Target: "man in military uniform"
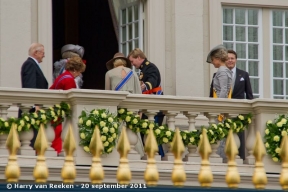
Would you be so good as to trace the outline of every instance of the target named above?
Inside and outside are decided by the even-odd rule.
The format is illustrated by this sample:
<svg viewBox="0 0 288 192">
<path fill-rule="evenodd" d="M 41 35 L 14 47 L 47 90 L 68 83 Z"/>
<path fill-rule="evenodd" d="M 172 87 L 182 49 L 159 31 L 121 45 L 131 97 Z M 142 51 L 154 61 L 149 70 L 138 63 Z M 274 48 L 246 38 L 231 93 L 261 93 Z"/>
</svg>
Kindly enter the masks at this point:
<svg viewBox="0 0 288 192">
<path fill-rule="evenodd" d="M 147 59 L 144 53 L 138 48 L 132 50 L 128 56 L 128 58 L 133 66 L 136 68 L 141 70 L 139 77 L 141 87 L 142 91 L 142 94 L 148 94 L 163 95 L 163 92 L 161 86 L 161 76 L 159 70 L 156 65 L 147 60 Z M 155 117 L 155 123 L 157 123 L 161 126 L 163 121 L 164 116 L 162 112 L 159 112 Z M 159 154 L 164 157 L 164 154 L 162 146 L 159 146 Z M 142 116 L 143 119 L 147 119 L 147 117 L 144 113 Z"/>
</svg>

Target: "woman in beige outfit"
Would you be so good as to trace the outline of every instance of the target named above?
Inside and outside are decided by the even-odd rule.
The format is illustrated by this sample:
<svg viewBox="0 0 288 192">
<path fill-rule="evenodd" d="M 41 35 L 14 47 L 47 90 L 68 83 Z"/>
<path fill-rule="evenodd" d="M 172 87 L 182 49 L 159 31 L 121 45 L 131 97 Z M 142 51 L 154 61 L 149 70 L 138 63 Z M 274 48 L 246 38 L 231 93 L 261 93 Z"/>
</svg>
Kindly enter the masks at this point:
<svg viewBox="0 0 288 192">
<path fill-rule="evenodd" d="M 135 72 L 131 70 L 131 65 L 130 61 L 126 58 L 124 56 L 122 53 L 116 53 L 113 59 L 112 59 L 106 63 L 106 66 L 109 71 L 106 73 L 105 78 L 105 89 L 108 90 L 127 91 L 134 94 L 142 94 L 142 93 L 139 80 Z M 116 87 L 126 76 L 131 72 L 131 76 L 127 77 L 129 79 L 124 83 L 123 81 L 123 86 Z"/>
<path fill-rule="evenodd" d="M 129 60 L 121 53 L 116 53 L 113 58 L 106 63 L 106 66 L 109 71 L 106 73 L 105 78 L 105 89 L 108 90 L 123 91 L 127 91 L 133 94 L 142 94 L 142 93 L 139 80 L 136 74 L 131 68 L 131 64 Z M 138 136 L 138 141 L 136 145 L 135 144 L 135 149 L 140 155 L 142 158 L 144 155 L 144 149 L 140 135 L 139 131 L 137 134 Z"/>
</svg>

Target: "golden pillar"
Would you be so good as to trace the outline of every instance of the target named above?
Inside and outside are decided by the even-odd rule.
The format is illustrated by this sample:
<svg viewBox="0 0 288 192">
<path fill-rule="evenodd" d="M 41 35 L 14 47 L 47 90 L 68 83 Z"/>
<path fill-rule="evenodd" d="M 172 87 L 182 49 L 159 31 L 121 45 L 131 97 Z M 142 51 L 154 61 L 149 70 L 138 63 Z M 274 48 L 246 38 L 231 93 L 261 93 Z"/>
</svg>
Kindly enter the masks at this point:
<svg viewBox="0 0 288 192">
<path fill-rule="evenodd" d="M 6 143 L 6 146 L 9 151 L 9 156 L 7 165 L 5 171 L 6 181 L 10 183 L 13 182 L 15 183 L 19 181 L 18 180 L 20 176 L 20 168 L 17 162 L 17 152 L 20 147 L 20 143 L 18 134 L 16 128 L 17 130 L 17 126 L 16 124 L 12 124 Z"/>
<path fill-rule="evenodd" d="M 100 184 L 104 178 L 104 171 L 101 162 L 101 154 L 104 148 L 103 149 L 103 144 L 100 135 L 100 131 L 98 126 L 96 124 L 94 131 L 93 136 L 92 136 L 89 148 L 90 148 L 90 152 L 91 152 L 93 156 L 92 163 L 89 176 L 92 184 Z"/>
<path fill-rule="evenodd" d="M 282 170 L 280 176 L 280 183 L 282 187 L 283 190 L 287 190 L 288 188 L 288 138 L 287 133 L 282 137 L 281 146 L 281 150 L 280 154 L 282 163 Z"/>
<path fill-rule="evenodd" d="M 46 136 L 44 129 L 44 125 L 42 124 L 41 123 L 36 139 L 34 146 L 38 156 L 37 155 L 37 160 L 36 165 L 34 169 L 33 174 L 36 183 L 45 183 L 47 180 L 49 174 L 47 166 L 45 160 L 45 152 L 48 147 L 48 144 Z"/>
<path fill-rule="evenodd" d="M 148 186 L 156 186 L 159 179 L 159 175 L 156 164 L 155 157 L 155 153 L 158 152 L 158 145 L 155 137 L 154 132 L 152 128 L 150 128 L 150 130 L 146 139 L 145 146 L 145 151 L 148 157 L 147 164 L 147 166 L 144 174 L 144 178 Z"/>
<path fill-rule="evenodd" d="M 123 126 L 118 142 L 117 151 L 119 152 L 120 156 L 120 163 L 117 172 L 117 179 L 120 185 L 121 184 L 129 184 L 129 183 L 131 179 L 131 173 L 130 168 L 128 162 L 127 156 L 129 151 L 130 151 L 130 144 L 127 135 L 126 131 L 126 127 Z"/>
</svg>

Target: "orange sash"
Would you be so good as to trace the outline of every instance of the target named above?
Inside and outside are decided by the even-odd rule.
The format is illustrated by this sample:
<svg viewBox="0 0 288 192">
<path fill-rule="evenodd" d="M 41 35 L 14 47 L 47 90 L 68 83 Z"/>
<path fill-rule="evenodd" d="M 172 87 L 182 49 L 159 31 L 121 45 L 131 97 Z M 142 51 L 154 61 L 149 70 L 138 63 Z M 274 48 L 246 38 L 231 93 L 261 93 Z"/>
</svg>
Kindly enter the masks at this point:
<svg viewBox="0 0 288 192">
<path fill-rule="evenodd" d="M 153 89 L 142 92 L 142 94 L 151 94 L 162 90 L 162 88 L 160 87 L 157 87 L 153 88 Z"/>
</svg>

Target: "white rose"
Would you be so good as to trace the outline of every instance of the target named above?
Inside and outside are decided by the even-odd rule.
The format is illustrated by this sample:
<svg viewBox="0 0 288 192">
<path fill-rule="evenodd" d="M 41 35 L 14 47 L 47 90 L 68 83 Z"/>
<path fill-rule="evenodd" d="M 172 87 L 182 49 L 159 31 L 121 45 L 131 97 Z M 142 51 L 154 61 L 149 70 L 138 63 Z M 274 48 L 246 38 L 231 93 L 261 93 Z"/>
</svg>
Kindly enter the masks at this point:
<svg viewBox="0 0 288 192">
<path fill-rule="evenodd" d="M 95 115 L 99 115 L 99 111 L 98 110 L 94 110 L 93 113 Z"/>
<path fill-rule="evenodd" d="M 230 128 L 230 125 L 227 123 L 225 123 L 225 126 L 228 128 Z"/>
<path fill-rule="evenodd" d="M 84 146 L 83 148 L 85 152 L 90 152 L 90 150 L 88 146 Z"/>
<path fill-rule="evenodd" d="M 114 128 L 110 128 L 110 133 L 114 133 L 115 131 L 115 129 Z"/>
<path fill-rule="evenodd" d="M 111 117 L 109 117 L 108 120 L 111 124 L 113 122 L 113 118 Z"/>
<path fill-rule="evenodd" d="M 62 116 L 64 119 L 65 115 L 65 111 L 62 110 Z"/>
<path fill-rule="evenodd" d="M 158 136 L 161 132 L 159 129 L 156 129 L 155 132 Z"/>
<path fill-rule="evenodd" d="M 126 122 L 130 122 L 131 118 L 130 116 L 126 116 L 125 120 Z"/>
<path fill-rule="evenodd" d="M 20 125 L 23 126 L 25 125 L 25 122 L 22 120 L 20 120 Z"/>
<path fill-rule="evenodd" d="M 38 114 L 34 112 L 33 114 L 34 118 L 38 118 Z"/>
<path fill-rule="evenodd" d="M 171 136 L 171 132 L 170 131 L 166 131 L 166 136 L 169 137 Z"/>
<path fill-rule="evenodd" d="M 265 145 L 266 148 L 269 148 L 270 146 L 268 142 L 266 142 Z"/>
<path fill-rule="evenodd" d="M 277 127 L 282 127 L 283 123 L 282 125 L 282 122 L 278 122 L 277 125 Z"/>
<path fill-rule="evenodd" d="M 113 140 L 113 137 L 109 137 L 111 138 L 108 138 L 108 140 L 110 143 L 113 142 L 114 138 Z"/>
<path fill-rule="evenodd" d="M 79 124 L 83 124 L 83 119 L 81 118 L 79 118 L 78 122 Z"/>
<path fill-rule="evenodd" d="M 29 130 L 31 126 L 31 125 L 29 123 L 26 125 Z"/>
<path fill-rule="evenodd" d="M 278 162 L 278 158 L 277 157 L 273 157 L 272 159 L 274 162 Z"/>
<path fill-rule="evenodd" d="M 5 127 L 9 127 L 9 123 L 7 122 L 5 122 L 4 125 Z"/>
<path fill-rule="evenodd" d="M 106 136 L 102 135 L 101 138 L 102 141 L 106 141 Z"/>
<path fill-rule="evenodd" d="M 35 123 L 35 119 L 31 119 L 31 124 L 34 125 Z M 6 125 L 5 124 L 5 126 L 6 126 Z"/>
<path fill-rule="evenodd" d="M 248 118 L 248 123 L 251 124 L 251 118 Z"/>
<path fill-rule="evenodd" d="M 40 123 L 40 121 L 38 119 L 36 122 L 36 125 L 39 125 Z"/>
<path fill-rule="evenodd" d="M 19 133 L 21 130 L 22 132 L 22 126 L 21 125 L 17 127 L 19 128 L 17 128 Z"/>
<path fill-rule="evenodd" d="M 108 127 L 104 127 L 103 129 L 103 133 L 107 133 L 109 131 Z"/>
<path fill-rule="evenodd" d="M 116 133 L 113 133 L 112 137 L 115 139 L 117 137 Z"/>
<path fill-rule="evenodd" d="M 278 146 L 275 150 L 275 151 L 278 155 L 281 151 L 281 150 Z"/>
<path fill-rule="evenodd" d="M 24 117 L 26 121 L 29 121 L 29 117 L 27 116 Z M 3 121 L 4 121 L 4 120 L 3 119 Z"/>
<path fill-rule="evenodd" d="M 122 114 L 126 111 L 123 109 L 122 109 L 118 110 L 119 115 L 120 114 Z"/>
<path fill-rule="evenodd" d="M 284 118 L 282 118 L 281 122 L 283 123 L 281 124 L 286 124 L 287 122 L 288 121 Z"/>
<path fill-rule="evenodd" d="M 160 126 L 159 129 L 162 129 L 160 130 L 164 129 L 164 126 Z"/>
<path fill-rule="evenodd" d="M 114 122 L 113 127 L 117 129 L 118 127 L 117 123 L 115 123 Z"/>
<path fill-rule="evenodd" d="M 46 116 L 43 114 L 42 116 L 41 114 L 41 119 L 44 120 L 46 120 Z"/>
<path fill-rule="evenodd" d="M 214 135 L 214 132 L 210 129 L 209 132 L 212 134 L 210 135 Z"/>
<path fill-rule="evenodd" d="M 186 137 L 186 134 L 183 134 L 183 138 L 185 141 Z"/>
<path fill-rule="evenodd" d="M 217 129 L 217 125 L 216 124 L 212 124 L 212 128 L 213 126 L 216 130 Z"/>
<path fill-rule="evenodd" d="M 44 114 L 45 114 L 45 111 L 42 109 L 39 111 Z"/>
<path fill-rule="evenodd" d="M 85 139 L 85 137 L 86 137 L 84 133 L 81 133 L 80 136 L 81 139 Z"/>
<path fill-rule="evenodd" d="M 54 105 L 58 108 L 60 108 L 62 107 L 58 104 Z"/>
<path fill-rule="evenodd" d="M 154 124 L 151 123 L 149 126 L 149 128 L 153 128 L 152 129 L 154 128 Z"/>
<path fill-rule="evenodd" d="M 148 125 L 145 121 L 142 125 L 142 128 L 147 128 Z"/>
<path fill-rule="evenodd" d="M 272 122 L 271 120 L 270 120 L 268 120 L 266 124 L 268 125 L 273 123 Z"/>
<path fill-rule="evenodd" d="M 100 127 L 104 127 L 106 124 L 104 121 L 100 121 Z"/>
<path fill-rule="evenodd" d="M 195 140 L 195 139 L 196 138 L 192 137 L 189 139 L 192 144 Z"/>
<path fill-rule="evenodd" d="M 241 120 L 244 120 L 244 117 L 241 115 L 240 115 L 237 117 Z"/>
<path fill-rule="evenodd" d="M 109 142 L 107 141 L 103 144 L 105 148 L 106 147 L 109 146 Z"/>
<path fill-rule="evenodd" d="M 132 115 L 134 113 L 132 111 L 128 111 L 127 114 L 128 115 Z"/>
<path fill-rule="evenodd" d="M 164 137 L 163 140 L 164 143 L 168 143 L 168 138 Z"/>
<path fill-rule="evenodd" d="M 51 111 L 51 116 L 54 117 L 55 116 L 55 112 L 53 111 Z"/>
<path fill-rule="evenodd" d="M 137 124 L 138 122 L 138 121 L 135 117 L 132 122 L 133 124 Z"/>
<path fill-rule="evenodd" d="M 106 118 L 107 117 L 106 113 L 102 113 L 101 116 L 102 118 Z"/>
<path fill-rule="evenodd" d="M 91 120 L 87 120 L 86 125 L 87 126 L 91 126 Z"/>
<path fill-rule="evenodd" d="M 277 142 L 280 140 L 279 136 L 275 135 L 277 136 L 274 136 L 273 140 Z"/>
</svg>

